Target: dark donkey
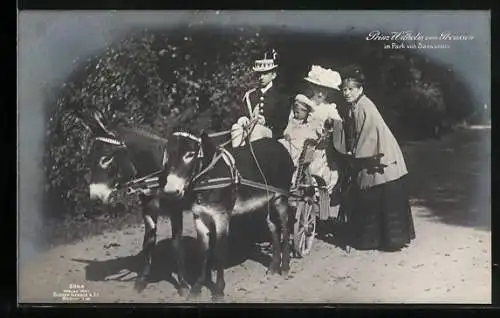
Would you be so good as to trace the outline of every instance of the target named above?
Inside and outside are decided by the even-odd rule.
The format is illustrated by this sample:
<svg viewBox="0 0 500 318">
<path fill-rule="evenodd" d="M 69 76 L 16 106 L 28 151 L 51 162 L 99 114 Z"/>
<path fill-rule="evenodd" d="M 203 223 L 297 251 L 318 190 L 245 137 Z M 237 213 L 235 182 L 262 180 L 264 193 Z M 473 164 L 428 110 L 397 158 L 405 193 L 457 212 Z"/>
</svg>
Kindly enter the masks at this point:
<svg viewBox="0 0 500 318">
<path fill-rule="evenodd" d="M 161 182 L 165 178 L 159 178 L 163 171 L 166 159 L 166 140 L 147 132 L 131 128 L 117 128 L 112 131 L 104 125 L 102 115 L 96 111 L 94 117 L 96 125 L 91 125 L 94 135 L 89 186 L 91 199 L 96 199 L 106 204 L 111 203 L 116 196 L 124 191 L 129 194 L 135 192 L 139 193 L 145 229 L 142 253 L 144 266 L 137 278 L 135 286 L 138 290 L 144 289 L 151 270 L 152 256 L 156 243 L 158 215 L 164 212 L 170 219 L 175 255 L 177 262 L 177 272 L 180 294 L 184 294 L 189 287 L 185 279 L 183 250 L 181 244 L 183 229 L 183 210 L 178 200 L 172 201 L 160 197 L 159 189 L 164 186 Z"/>
<path fill-rule="evenodd" d="M 238 182 L 244 179 L 257 184 L 266 185 L 281 189 L 286 193 L 290 186 L 294 167 L 291 157 L 282 144 L 275 140 L 266 138 L 254 141 L 251 148 L 248 146 L 229 150 L 215 146 L 211 138 L 204 131 L 199 138 L 187 132 L 175 132 L 169 139 L 167 151 L 169 157 L 165 185 L 163 189 L 165 194 L 183 201 L 193 214 L 198 240 L 201 246 L 202 260 L 201 273 L 190 291 L 190 296 L 197 297 L 200 293 L 203 285 L 212 286 L 213 298 L 223 297 L 225 288 L 224 271 L 228 249 L 228 235 L 231 215 L 253 212 L 267 207 L 266 220 L 271 233 L 273 250 L 272 260 L 267 273 L 288 275 L 290 261 L 289 238 L 290 233 L 288 196 Z M 217 273 L 215 285 L 212 284 L 212 267 Z"/>
</svg>

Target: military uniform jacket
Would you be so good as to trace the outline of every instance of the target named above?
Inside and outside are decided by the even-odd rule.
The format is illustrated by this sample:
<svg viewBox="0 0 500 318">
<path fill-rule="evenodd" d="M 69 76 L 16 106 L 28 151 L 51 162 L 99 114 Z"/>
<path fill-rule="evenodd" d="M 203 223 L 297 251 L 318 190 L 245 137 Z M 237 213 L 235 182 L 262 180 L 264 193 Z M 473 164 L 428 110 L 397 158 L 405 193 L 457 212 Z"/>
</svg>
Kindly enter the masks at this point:
<svg viewBox="0 0 500 318">
<path fill-rule="evenodd" d="M 249 90 L 244 96 L 243 99 L 245 115 L 253 119 L 255 111 L 264 116 L 265 120 L 265 126 L 271 130 L 273 134 L 273 138 L 281 138 L 286 127 L 287 127 L 291 109 L 291 104 L 287 97 L 278 90 L 272 83 L 263 89 L 258 88 Z"/>
</svg>

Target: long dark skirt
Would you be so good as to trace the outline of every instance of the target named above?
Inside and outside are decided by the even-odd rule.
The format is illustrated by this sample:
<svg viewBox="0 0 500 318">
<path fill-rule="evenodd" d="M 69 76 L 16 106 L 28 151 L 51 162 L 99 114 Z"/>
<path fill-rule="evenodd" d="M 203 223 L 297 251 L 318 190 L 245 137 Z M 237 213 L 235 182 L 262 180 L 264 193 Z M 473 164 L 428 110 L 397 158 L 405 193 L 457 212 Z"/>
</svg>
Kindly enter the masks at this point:
<svg viewBox="0 0 500 318">
<path fill-rule="evenodd" d="M 406 179 L 404 177 L 393 181 L 364 190 L 354 189 L 350 197 L 350 226 L 352 238 L 352 246 L 357 249 L 364 250 L 371 249 L 388 250 L 388 251 L 401 249 L 411 242 L 415 237 L 415 231 L 411 209 L 405 183 Z"/>
</svg>

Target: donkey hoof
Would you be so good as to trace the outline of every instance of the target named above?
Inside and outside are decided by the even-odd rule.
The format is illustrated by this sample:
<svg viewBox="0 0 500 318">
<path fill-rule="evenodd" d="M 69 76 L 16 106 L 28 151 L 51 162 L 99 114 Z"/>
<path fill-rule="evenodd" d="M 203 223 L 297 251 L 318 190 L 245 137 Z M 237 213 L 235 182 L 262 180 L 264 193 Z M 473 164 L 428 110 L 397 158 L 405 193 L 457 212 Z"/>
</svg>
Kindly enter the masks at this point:
<svg viewBox="0 0 500 318">
<path fill-rule="evenodd" d="M 141 292 L 146 288 L 147 284 L 147 282 L 145 278 L 141 277 L 135 281 L 134 288 L 136 291 L 140 293 Z"/>
<path fill-rule="evenodd" d="M 285 278 L 288 278 L 289 276 L 289 269 L 282 269 L 281 272 L 281 276 Z"/>
<path fill-rule="evenodd" d="M 194 286 L 189 292 L 188 297 L 189 300 L 195 300 L 199 299 L 199 298 L 201 294 L 201 287 Z"/>
<path fill-rule="evenodd" d="M 267 269 L 266 274 L 267 275 L 275 275 L 280 273 L 280 271 L 278 267 L 276 266 L 271 266 Z"/>
<path fill-rule="evenodd" d="M 223 302 L 224 300 L 224 293 L 222 292 L 217 292 L 212 295 L 212 301 L 215 302 Z"/>
<path fill-rule="evenodd" d="M 196 301 L 197 300 L 200 298 L 201 292 L 196 292 L 190 291 L 187 297 L 188 300 Z"/>
<path fill-rule="evenodd" d="M 184 297 L 188 296 L 189 292 L 189 287 L 181 287 L 178 289 L 178 293 L 180 297 Z"/>
</svg>

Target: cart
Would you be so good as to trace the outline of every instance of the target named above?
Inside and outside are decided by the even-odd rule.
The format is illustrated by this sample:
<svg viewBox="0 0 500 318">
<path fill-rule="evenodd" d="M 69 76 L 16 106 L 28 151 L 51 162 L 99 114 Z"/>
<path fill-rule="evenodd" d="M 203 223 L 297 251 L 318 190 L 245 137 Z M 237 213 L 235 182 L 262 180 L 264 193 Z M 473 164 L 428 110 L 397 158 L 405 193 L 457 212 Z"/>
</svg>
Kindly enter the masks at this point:
<svg viewBox="0 0 500 318">
<path fill-rule="evenodd" d="M 323 142 L 330 135 L 326 134 L 314 139 L 306 139 L 301 149 L 294 186 L 292 189 L 279 189 L 272 186 L 259 183 L 239 177 L 238 183 L 251 187 L 281 194 L 286 195 L 289 199 L 290 206 L 295 208 L 293 220 L 293 228 L 291 228 L 291 244 L 294 257 L 301 258 L 309 254 L 312 248 L 316 235 L 318 221 L 325 221 L 329 219 L 330 201 L 330 195 L 327 190 L 325 181 L 320 177 L 312 175 L 308 166 L 312 162 L 317 146 Z M 228 145 L 232 141 L 227 139 L 228 131 L 215 133 L 209 134 L 210 137 L 218 139 L 220 137 L 224 138 L 216 143 L 220 149 Z M 221 186 L 225 186 L 228 184 L 216 185 L 214 180 L 206 180 L 203 184 L 193 188 L 196 190 Z M 348 221 L 347 214 L 343 212 L 339 212 L 339 216 L 332 221 L 344 224 Z"/>
<path fill-rule="evenodd" d="M 329 135 L 325 134 L 317 139 L 306 139 L 303 145 L 299 159 L 294 187 L 286 190 L 259 183 L 239 177 L 237 183 L 256 188 L 262 189 L 288 196 L 290 205 L 295 208 L 291 238 L 292 251 L 295 257 L 301 258 L 310 253 L 316 236 L 318 221 L 325 221 L 329 219 L 330 201 L 330 195 L 327 190 L 325 181 L 319 177 L 311 175 L 309 167 L 317 147 Z M 334 149 L 339 155 L 340 160 L 345 161 L 339 165 L 346 167 L 349 172 L 338 180 L 341 184 L 340 188 L 349 189 L 352 181 L 344 176 L 352 175 L 362 167 L 370 166 L 378 169 L 384 166 L 379 163 L 383 154 L 367 158 L 353 158 Z M 137 191 L 151 191 L 151 187 L 146 181 L 153 178 L 156 186 L 158 185 L 156 172 L 154 178 L 149 175 L 143 178 L 132 181 L 127 184 L 129 195 Z M 221 184 L 220 180 L 206 180 L 203 184 L 193 188 L 195 190 L 210 188 L 224 187 L 229 185 L 235 180 L 227 180 Z M 214 139 L 224 138 L 217 143 L 219 148 L 223 148 L 232 141 L 226 139 L 230 131 L 217 132 L 208 135 Z M 348 210 L 342 208 L 342 202 L 339 214 L 334 220 L 334 224 L 347 225 L 349 220 Z M 342 190 L 341 200 L 346 197 L 347 190 Z"/>
<path fill-rule="evenodd" d="M 353 180 L 359 171 L 366 168 L 381 172 L 386 166 L 379 161 L 384 155 L 380 154 L 364 158 L 355 158 L 348 154 L 344 154 L 333 148 L 339 163 L 339 179 L 336 186 L 340 189 L 339 195 L 340 205 L 338 215 L 330 219 L 330 194 L 327 190 L 325 182 L 320 177 L 311 175 L 308 167 L 319 144 L 328 137 L 328 133 L 316 139 L 307 139 L 304 143 L 299 160 L 295 183 L 295 189 L 291 189 L 289 198 L 291 205 L 296 207 L 292 236 L 293 256 L 301 258 L 307 255 L 311 250 L 316 237 L 318 221 L 331 221 L 328 231 L 335 231 L 341 228 L 343 233 L 333 233 L 339 238 L 348 235 L 350 214 L 349 197 L 354 184 Z M 346 240 L 343 245 L 347 252 L 351 252 L 349 244 Z"/>
<path fill-rule="evenodd" d="M 329 218 L 330 200 L 330 195 L 327 190 L 324 180 L 317 176 L 313 176 L 308 168 L 311 162 L 319 140 L 307 139 L 303 145 L 298 164 L 295 182 L 295 186 L 290 192 L 290 205 L 295 207 L 295 215 L 292 234 L 291 238 L 292 242 L 294 256 L 300 258 L 304 257 L 311 251 L 316 235 L 318 221 L 325 221 Z"/>
</svg>

